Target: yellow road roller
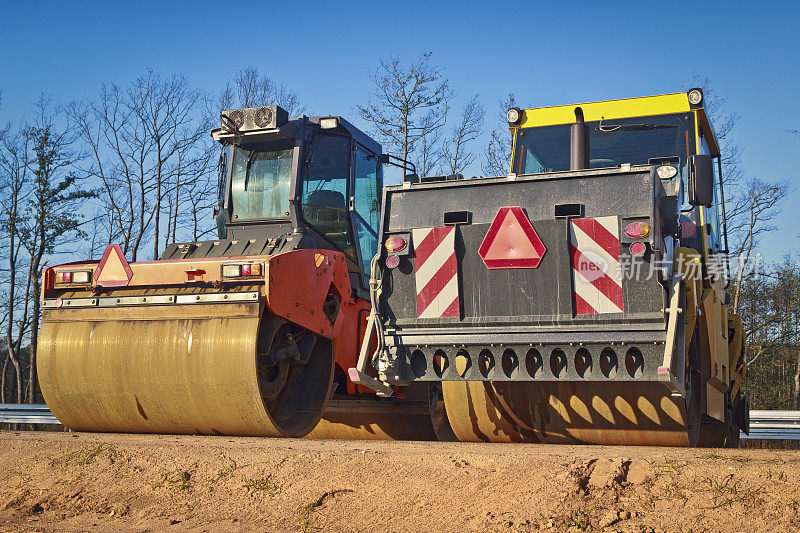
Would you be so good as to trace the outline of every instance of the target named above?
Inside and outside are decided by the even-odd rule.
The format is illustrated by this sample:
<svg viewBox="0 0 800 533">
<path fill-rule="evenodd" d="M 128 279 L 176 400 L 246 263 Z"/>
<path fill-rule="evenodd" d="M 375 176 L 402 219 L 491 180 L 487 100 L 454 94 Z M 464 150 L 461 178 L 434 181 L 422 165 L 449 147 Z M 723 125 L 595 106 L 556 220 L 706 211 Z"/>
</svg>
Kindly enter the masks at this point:
<svg viewBox="0 0 800 533">
<path fill-rule="evenodd" d="M 507 176 L 465 179 L 460 176 L 432 176 L 385 188 L 380 232 L 381 252 L 376 270 L 370 326 L 377 331 L 378 345 L 351 371 L 355 380 L 373 368 L 381 385 L 399 388 L 425 382 L 441 386 L 445 413 L 455 436 L 463 441 L 736 446 L 741 431 L 748 431 L 747 401 L 739 389 L 745 371 L 743 333 L 740 318 L 726 311 L 726 237 L 720 150 L 699 88 L 676 94 L 529 109 L 509 108 L 507 118 L 513 137 L 512 165 Z"/>
</svg>

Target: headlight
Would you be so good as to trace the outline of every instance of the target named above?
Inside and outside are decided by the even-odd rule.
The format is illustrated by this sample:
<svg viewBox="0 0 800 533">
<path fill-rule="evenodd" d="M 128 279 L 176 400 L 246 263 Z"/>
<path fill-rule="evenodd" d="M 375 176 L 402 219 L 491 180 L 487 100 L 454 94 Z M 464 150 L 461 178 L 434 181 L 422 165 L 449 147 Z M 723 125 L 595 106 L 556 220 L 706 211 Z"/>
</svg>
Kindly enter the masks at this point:
<svg viewBox="0 0 800 533">
<path fill-rule="evenodd" d="M 221 274 L 223 278 L 233 278 L 241 276 L 241 268 L 239 264 L 233 265 L 223 265 L 222 268 Z"/>
<path fill-rule="evenodd" d="M 656 170 L 658 177 L 662 180 L 666 180 L 674 178 L 678 173 L 678 169 L 671 165 L 662 165 L 658 167 L 657 166 Z"/>
<path fill-rule="evenodd" d="M 338 128 L 339 122 L 337 117 L 329 117 L 327 118 L 322 118 L 319 120 L 320 128 L 323 129 L 333 129 Z"/>
<path fill-rule="evenodd" d="M 703 99 L 703 94 L 701 89 L 696 88 L 692 89 L 688 92 L 688 100 L 691 105 L 700 105 Z"/>
<path fill-rule="evenodd" d="M 73 283 L 78 284 L 86 284 L 90 282 L 90 271 L 77 271 L 73 272 L 72 279 Z"/>
<path fill-rule="evenodd" d="M 521 121 L 522 116 L 522 112 L 519 108 L 513 107 L 507 111 L 507 120 L 509 124 L 516 125 Z"/>
</svg>

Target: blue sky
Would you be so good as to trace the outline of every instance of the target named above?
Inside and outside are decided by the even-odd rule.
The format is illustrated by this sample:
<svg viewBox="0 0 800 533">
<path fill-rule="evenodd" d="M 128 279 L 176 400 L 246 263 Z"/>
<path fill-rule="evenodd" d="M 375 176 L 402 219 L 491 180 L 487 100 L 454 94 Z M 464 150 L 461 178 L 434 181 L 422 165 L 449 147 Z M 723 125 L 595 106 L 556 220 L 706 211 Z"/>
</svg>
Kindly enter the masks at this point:
<svg viewBox="0 0 800 533">
<path fill-rule="evenodd" d="M 143 2 L 3 2 L 4 25 L 0 61 L 0 121 L 15 120 L 31 110 L 31 103 L 42 90 L 58 102 L 95 95 L 103 81 L 128 82 L 148 68 L 186 74 L 195 87 L 218 91 L 234 71 L 250 64 L 296 91 L 310 114 L 338 114 L 353 118 L 355 105 L 366 100 L 371 88 L 367 76 L 381 58 L 391 53 L 409 60 L 423 50 L 432 50 L 461 99 L 479 92 L 489 112 L 495 111 L 498 99 L 513 90 L 521 106 L 530 107 L 673 92 L 686 88 L 694 75 L 709 76 L 716 91 L 727 98 L 728 109 L 741 114 L 734 138 L 744 149 L 744 163 L 750 176 L 790 179 L 795 189 L 777 223 L 781 227 L 762 244 L 762 253 L 774 260 L 784 251 L 800 250 L 800 175 L 794 155 L 800 152 L 800 138 L 787 133 L 786 129 L 800 129 L 800 48 L 797 37 L 800 3 L 792 2 L 430 2 L 189 2 L 182 4 Z"/>
</svg>

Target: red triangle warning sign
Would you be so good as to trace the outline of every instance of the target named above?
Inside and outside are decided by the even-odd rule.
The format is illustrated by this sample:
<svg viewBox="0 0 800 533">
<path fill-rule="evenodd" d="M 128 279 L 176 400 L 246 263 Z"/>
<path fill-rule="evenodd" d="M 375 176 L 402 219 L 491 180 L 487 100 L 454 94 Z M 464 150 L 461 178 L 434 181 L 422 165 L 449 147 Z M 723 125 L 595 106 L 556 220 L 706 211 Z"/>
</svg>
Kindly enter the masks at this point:
<svg viewBox="0 0 800 533">
<path fill-rule="evenodd" d="M 123 253 L 118 245 L 108 245 L 94 274 L 95 281 L 98 285 L 106 287 L 127 286 L 133 274 L 129 264 L 125 258 Z"/>
<path fill-rule="evenodd" d="M 521 207 L 515 206 L 500 208 L 480 246 L 478 252 L 488 269 L 531 268 L 538 267 L 546 251 L 545 247 Z"/>
</svg>

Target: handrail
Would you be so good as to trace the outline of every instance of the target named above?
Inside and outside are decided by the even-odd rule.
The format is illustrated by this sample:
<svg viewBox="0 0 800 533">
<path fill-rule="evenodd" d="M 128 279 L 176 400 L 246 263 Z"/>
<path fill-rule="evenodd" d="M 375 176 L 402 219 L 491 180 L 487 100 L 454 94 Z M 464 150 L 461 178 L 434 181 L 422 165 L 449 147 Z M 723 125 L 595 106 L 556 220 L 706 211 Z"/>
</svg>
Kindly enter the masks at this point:
<svg viewBox="0 0 800 533">
<path fill-rule="evenodd" d="M 45 404 L 0 404 L 0 423 L 16 423 L 39 424 L 60 425 L 60 423 Z"/>
<path fill-rule="evenodd" d="M 750 410 L 750 435 L 741 434 L 741 438 L 746 439 L 787 440 L 800 440 L 800 411 L 792 410 Z"/>
</svg>

